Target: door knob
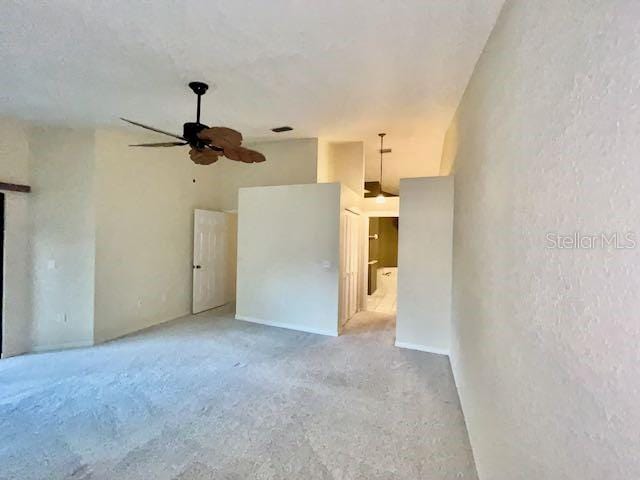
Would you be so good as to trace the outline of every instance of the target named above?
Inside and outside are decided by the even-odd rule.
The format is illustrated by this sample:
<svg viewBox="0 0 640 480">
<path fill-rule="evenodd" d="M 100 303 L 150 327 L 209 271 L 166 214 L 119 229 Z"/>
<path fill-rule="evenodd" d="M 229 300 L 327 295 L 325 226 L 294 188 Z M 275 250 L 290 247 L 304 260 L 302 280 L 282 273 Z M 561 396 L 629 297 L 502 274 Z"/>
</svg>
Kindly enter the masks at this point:
<svg viewBox="0 0 640 480">
<path fill-rule="evenodd" d="M 194 265 L 194 268 L 197 269 L 201 269 L 201 265 Z"/>
</svg>

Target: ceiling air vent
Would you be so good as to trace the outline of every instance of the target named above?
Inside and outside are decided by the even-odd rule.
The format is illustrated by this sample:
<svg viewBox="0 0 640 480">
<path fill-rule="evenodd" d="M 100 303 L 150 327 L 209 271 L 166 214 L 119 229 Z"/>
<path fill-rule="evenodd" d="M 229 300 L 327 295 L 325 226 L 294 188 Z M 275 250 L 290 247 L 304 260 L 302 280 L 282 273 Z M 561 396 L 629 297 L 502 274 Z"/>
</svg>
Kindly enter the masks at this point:
<svg viewBox="0 0 640 480">
<path fill-rule="evenodd" d="M 277 127 L 272 129 L 273 132 L 278 133 L 290 131 L 294 130 L 293 129 L 293 128 L 289 126 L 280 126 L 282 127 Z"/>
</svg>

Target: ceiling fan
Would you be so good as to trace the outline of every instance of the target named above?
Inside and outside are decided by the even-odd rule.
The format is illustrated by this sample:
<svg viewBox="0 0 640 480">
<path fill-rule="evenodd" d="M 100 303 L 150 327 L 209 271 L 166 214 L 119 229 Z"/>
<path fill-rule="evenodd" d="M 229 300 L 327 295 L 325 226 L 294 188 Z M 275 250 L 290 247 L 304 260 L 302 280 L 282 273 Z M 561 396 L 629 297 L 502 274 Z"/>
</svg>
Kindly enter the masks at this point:
<svg viewBox="0 0 640 480">
<path fill-rule="evenodd" d="M 247 163 L 256 163 L 263 162 L 267 159 L 259 152 L 242 147 L 243 136 L 240 132 L 226 127 L 210 127 L 200 123 L 201 99 L 208 89 L 208 84 L 201 82 L 192 82 L 188 85 L 197 96 L 197 109 L 196 122 L 190 122 L 184 123 L 182 136 L 168 132 L 121 117 L 121 120 L 140 127 L 175 138 L 181 141 L 135 144 L 129 146 L 138 147 L 157 147 L 190 146 L 189 156 L 194 163 L 202 165 L 209 165 L 216 162 L 221 155 L 231 160 Z"/>
</svg>

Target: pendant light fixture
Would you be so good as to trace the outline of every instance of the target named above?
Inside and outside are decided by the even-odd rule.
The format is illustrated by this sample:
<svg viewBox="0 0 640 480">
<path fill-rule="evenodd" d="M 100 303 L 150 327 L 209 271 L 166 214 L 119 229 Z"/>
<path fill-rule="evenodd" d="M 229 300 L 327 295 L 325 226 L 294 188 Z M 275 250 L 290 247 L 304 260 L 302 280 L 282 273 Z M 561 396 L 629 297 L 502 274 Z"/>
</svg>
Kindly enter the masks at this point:
<svg viewBox="0 0 640 480">
<path fill-rule="evenodd" d="M 383 140 L 386 133 L 379 133 L 380 141 L 380 191 L 376 198 L 376 203 L 381 204 L 385 204 L 385 197 L 382 190 L 383 170 L 383 154 L 386 153 L 383 147 Z"/>
</svg>

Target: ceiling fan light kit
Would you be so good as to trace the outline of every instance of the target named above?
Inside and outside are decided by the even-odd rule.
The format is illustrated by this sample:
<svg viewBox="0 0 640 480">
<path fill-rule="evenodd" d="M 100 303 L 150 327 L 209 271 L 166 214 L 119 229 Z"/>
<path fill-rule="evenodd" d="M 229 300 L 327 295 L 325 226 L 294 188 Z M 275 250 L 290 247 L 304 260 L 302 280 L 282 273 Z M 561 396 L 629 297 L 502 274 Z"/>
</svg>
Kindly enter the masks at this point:
<svg viewBox="0 0 640 480">
<path fill-rule="evenodd" d="M 241 132 L 225 127 L 210 127 L 200 122 L 201 110 L 201 98 L 207 91 L 209 87 L 206 83 L 195 81 L 189 83 L 189 87 L 197 96 L 197 102 L 196 121 L 183 123 L 183 135 L 179 135 L 168 132 L 121 117 L 122 120 L 129 123 L 151 131 L 172 137 L 181 141 L 135 144 L 129 146 L 138 147 L 169 147 L 190 145 L 189 156 L 193 162 L 200 165 L 209 165 L 216 162 L 222 156 L 232 160 L 247 163 L 258 163 L 263 162 L 267 159 L 259 152 L 242 147 L 243 138 Z"/>
</svg>

